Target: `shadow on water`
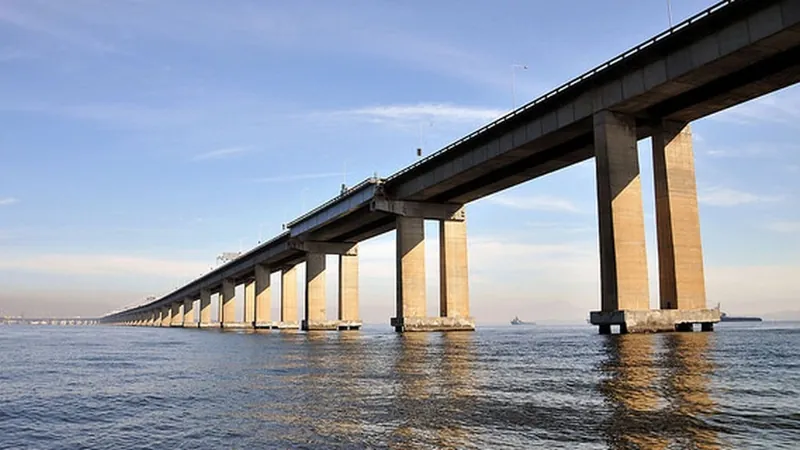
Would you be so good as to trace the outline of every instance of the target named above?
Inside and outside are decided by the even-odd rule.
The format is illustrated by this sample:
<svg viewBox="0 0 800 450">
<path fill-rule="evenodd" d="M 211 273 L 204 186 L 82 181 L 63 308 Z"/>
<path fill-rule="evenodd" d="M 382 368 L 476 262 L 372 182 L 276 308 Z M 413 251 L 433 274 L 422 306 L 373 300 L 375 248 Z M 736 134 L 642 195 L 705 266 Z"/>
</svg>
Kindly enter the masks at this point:
<svg viewBox="0 0 800 450">
<path fill-rule="evenodd" d="M 715 366 L 710 358 L 714 336 L 709 333 L 671 333 L 659 335 L 637 334 L 608 336 L 604 346 L 605 358 L 600 367 L 607 376 L 600 384 L 600 390 L 612 411 L 605 428 L 606 441 L 610 449 L 656 449 L 679 448 L 716 449 L 721 448 L 718 436 L 720 430 L 710 424 L 709 418 L 715 414 L 716 406 L 709 394 L 709 382 Z"/>
</svg>

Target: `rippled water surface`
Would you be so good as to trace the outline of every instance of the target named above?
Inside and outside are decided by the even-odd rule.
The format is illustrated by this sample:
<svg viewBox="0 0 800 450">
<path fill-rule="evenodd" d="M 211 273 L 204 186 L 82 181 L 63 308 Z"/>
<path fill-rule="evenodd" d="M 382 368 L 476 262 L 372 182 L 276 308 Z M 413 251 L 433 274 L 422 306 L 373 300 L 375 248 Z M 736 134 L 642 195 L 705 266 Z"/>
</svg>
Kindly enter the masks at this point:
<svg viewBox="0 0 800 450">
<path fill-rule="evenodd" d="M 367 327 L 363 331 L 319 334 L 109 327 L 46 327 L 0 326 L 0 448 L 72 449 L 87 448 L 561 448 L 721 449 L 728 448 L 798 449 L 800 440 L 800 325 L 765 323 L 756 325 L 722 324 L 715 333 L 600 336 L 590 327 L 484 327 L 473 333 L 395 335 L 387 326 Z"/>
</svg>

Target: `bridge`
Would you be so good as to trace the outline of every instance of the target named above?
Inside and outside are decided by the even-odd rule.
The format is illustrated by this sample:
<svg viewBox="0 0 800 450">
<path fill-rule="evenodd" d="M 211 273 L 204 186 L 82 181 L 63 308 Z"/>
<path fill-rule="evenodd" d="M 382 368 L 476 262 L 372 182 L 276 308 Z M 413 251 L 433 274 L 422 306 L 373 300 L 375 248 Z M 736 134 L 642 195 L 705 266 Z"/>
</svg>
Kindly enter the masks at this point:
<svg viewBox="0 0 800 450">
<path fill-rule="evenodd" d="M 37 318 L 17 317 L 0 317 L 0 325 L 50 325 L 73 326 L 77 326 L 96 325 L 100 323 L 100 319 L 96 318 L 64 317 L 65 318 L 53 317 L 41 317 Z"/>
<path fill-rule="evenodd" d="M 466 203 L 595 157 L 601 270 L 600 310 L 591 312 L 590 321 L 605 335 L 616 325 L 621 333 L 693 329 L 696 324 L 708 332 L 719 319 L 719 310 L 707 308 L 690 122 L 796 83 L 800 77 L 800 0 L 725 0 L 702 12 L 386 178 L 370 178 L 286 225 L 286 231 L 234 260 L 156 300 L 101 318 L 104 323 L 158 326 L 284 328 L 331 330 L 360 328 L 358 288 L 358 243 L 387 232 L 396 232 L 396 313 L 390 324 L 398 331 L 473 330 L 476 324 L 470 314 L 467 252 Z M 652 137 L 658 245 L 659 309 L 650 310 L 643 210 L 637 140 Z M 437 316 L 427 314 L 424 258 L 424 220 L 437 220 L 440 225 L 440 304 Z M 339 310 L 336 319 L 328 319 L 325 297 L 326 255 L 339 255 Z M 280 318 L 270 319 L 270 273 L 281 272 Z M 298 320 L 296 265 L 306 263 L 305 318 Z M 244 284 L 244 323 L 234 322 L 235 286 Z M 219 320 L 211 321 L 211 294 L 220 294 Z M 199 305 L 199 321 L 194 318 L 195 304 Z"/>
</svg>

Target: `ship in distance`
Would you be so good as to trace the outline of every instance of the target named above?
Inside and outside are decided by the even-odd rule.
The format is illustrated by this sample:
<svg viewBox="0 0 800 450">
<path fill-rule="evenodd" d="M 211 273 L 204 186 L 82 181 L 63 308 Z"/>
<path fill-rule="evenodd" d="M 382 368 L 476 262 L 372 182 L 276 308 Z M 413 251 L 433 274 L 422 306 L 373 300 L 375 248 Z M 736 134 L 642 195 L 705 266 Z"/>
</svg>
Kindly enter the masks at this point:
<svg viewBox="0 0 800 450">
<path fill-rule="evenodd" d="M 528 322 L 520 320 L 518 316 L 516 316 L 509 322 L 513 325 L 535 325 L 535 322 Z"/>
<path fill-rule="evenodd" d="M 726 312 L 721 312 L 720 317 L 720 322 L 761 322 L 762 318 L 758 317 L 736 316 L 728 316 Z M 720 305 L 718 302 L 717 309 L 720 309 Z"/>
</svg>

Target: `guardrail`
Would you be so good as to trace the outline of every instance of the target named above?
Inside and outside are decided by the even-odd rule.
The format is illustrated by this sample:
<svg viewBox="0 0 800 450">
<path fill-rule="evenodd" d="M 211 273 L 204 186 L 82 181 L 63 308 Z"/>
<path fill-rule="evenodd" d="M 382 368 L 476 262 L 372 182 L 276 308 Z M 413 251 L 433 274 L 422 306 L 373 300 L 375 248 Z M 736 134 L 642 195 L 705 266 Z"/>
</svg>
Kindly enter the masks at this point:
<svg viewBox="0 0 800 450">
<path fill-rule="evenodd" d="M 385 179 L 385 183 L 396 179 L 448 151 L 482 134 L 541 103 L 587 79 L 631 57 L 640 51 L 690 25 L 732 4 L 743 0 L 723 0 L 716 4 L 661 33 L 647 41 L 613 58 L 530 102 L 516 109 L 436 152 L 408 166 Z"/>
</svg>

